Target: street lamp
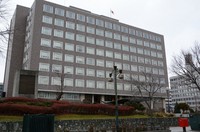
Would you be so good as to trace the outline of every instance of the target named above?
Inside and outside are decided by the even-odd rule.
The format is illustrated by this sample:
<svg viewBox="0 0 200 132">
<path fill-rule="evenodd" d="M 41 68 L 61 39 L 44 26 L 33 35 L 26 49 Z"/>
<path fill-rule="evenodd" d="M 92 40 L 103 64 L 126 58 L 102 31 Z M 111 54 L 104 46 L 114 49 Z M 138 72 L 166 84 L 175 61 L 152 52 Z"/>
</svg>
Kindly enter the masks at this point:
<svg viewBox="0 0 200 132">
<path fill-rule="evenodd" d="M 112 72 L 112 73 L 109 74 L 109 78 L 110 77 L 108 81 L 111 82 L 113 82 L 113 80 L 114 77 L 114 82 L 115 96 L 115 116 L 116 118 L 115 123 L 116 127 L 116 131 L 118 131 L 119 127 L 118 114 L 118 105 L 117 90 L 117 76 L 119 79 L 123 79 L 124 77 L 123 73 L 122 75 L 122 70 L 120 70 L 116 67 L 118 66 L 114 66 L 114 68 Z M 112 79 L 112 74 L 113 76 L 113 77 Z"/>
</svg>

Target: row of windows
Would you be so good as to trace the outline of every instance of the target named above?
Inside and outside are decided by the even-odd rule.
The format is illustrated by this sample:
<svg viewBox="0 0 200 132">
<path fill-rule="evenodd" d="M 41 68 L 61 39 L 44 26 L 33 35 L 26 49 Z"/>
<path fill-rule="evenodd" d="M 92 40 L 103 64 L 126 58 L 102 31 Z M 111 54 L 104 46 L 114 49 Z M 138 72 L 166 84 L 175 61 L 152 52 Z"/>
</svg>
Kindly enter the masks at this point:
<svg viewBox="0 0 200 132">
<path fill-rule="evenodd" d="M 89 80 L 77 79 L 68 78 L 64 78 L 64 86 L 74 87 L 75 85 L 75 87 L 90 88 L 108 89 L 114 89 L 114 83 L 110 82 L 100 81 Z M 129 84 L 117 83 L 117 89 L 120 90 L 125 90 L 130 91 L 136 89 L 134 86 L 134 85 Z M 41 74 L 38 78 L 38 84 L 47 85 L 49 85 L 50 84 L 49 77 L 47 76 L 41 76 Z M 60 86 L 61 84 L 61 79 L 58 77 L 51 77 L 51 81 L 51 85 L 56 85 Z"/>
<path fill-rule="evenodd" d="M 77 19 L 77 20 L 82 22 L 86 22 L 90 24 L 96 24 L 97 26 L 104 27 L 108 29 L 113 29 L 113 30 L 129 34 L 139 36 L 137 37 L 142 37 L 156 41 L 161 42 L 161 37 L 148 33 L 137 30 L 134 29 L 127 26 L 123 26 L 115 23 L 113 23 L 99 19 L 96 19 L 90 16 L 86 16 L 82 14 L 77 13 L 77 14 L 71 11 L 66 11 L 63 9 L 57 8 L 56 7 L 54 12 L 54 8 L 55 7 L 46 4 L 44 4 L 43 7 L 43 11 L 46 12 L 53 14 L 54 13 L 57 15 L 65 17 L 64 16 L 66 16 L 68 18 L 73 19 Z M 66 15 L 65 14 L 66 12 Z"/>
<path fill-rule="evenodd" d="M 71 43 L 64 43 L 60 41 L 53 41 L 53 48 L 62 49 L 63 49 L 64 46 L 66 47 L 64 49 L 70 51 L 75 51 L 81 53 L 93 54 L 94 55 L 96 51 L 96 55 L 109 57 L 112 58 L 113 58 L 113 56 L 118 59 L 127 58 L 124 60 L 132 60 L 130 59 L 129 59 L 129 55 L 127 54 L 120 55 L 121 53 L 111 51 L 107 51 L 106 49 L 105 54 L 103 49 L 97 49 L 90 47 L 86 47 L 82 45 L 75 45 Z M 160 52 L 152 51 L 147 49 L 132 47 L 134 46 L 122 45 L 119 43 L 114 43 L 114 50 L 115 49 L 117 49 L 134 53 L 143 54 L 149 56 L 160 58 L 163 58 L 163 54 Z M 46 39 L 42 38 L 41 41 L 41 46 L 47 47 L 51 47 L 51 41 L 50 39 Z M 106 41 L 106 47 L 108 47 L 113 48 L 113 43 L 109 41 Z M 95 44 L 100 45 L 100 43 L 98 42 Z M 102 41 L 100 40 L 99 40 L 97 41 Z M 115 57 L 118 56 L 120 57 Z"/>
<path fill-rule="evenodd" d="M 162 50 L 162 46 L 159 44 L 151 43 L 147 41 L 143 41 L 139 39 L 137 39 L 130 37 L 122 35 L 115 33 L 112 34 L 112 32 L 106 31 L 105 32 L 105 37 L 112 38 L 113 38 L 117 40 L 121 40 L 125 42 L 129 42 L 130 43 L 139 45 L 155 49 L 160 50 Z M 71 40 L 75 40 L 76 38 L 76 41 L 89 43 L 90 44 L 94 44 L 102 46 L 104 46 L 104 43 L 108 42 L 111 42 L 109 41 L 105 41 L 102 39 L 96 39 L 93 37 L 91 37 L 79 34 L 75 34 L 71 32 L 65 32 L 65 38 Z M 53 36 L 63 38 L 64 36 L 64 31 L 56 29 L 54 29 L 53 32 Z M 52 28 L 46 27 L 42 27 L 41 33 L 47 35 L 52 35 Z M 96 29 L 96 34 L 100 34 L 103 36 L 104 35 L 104 31 L 102 30 Z M 92 33 L 94 33 L 94 28 L 88 27 L 87 28 L 87 32 Z M 116 46 L 117 49 L 121 49 L 121 44 L 117 45 Z M 111 49 L 113 47 L 113 46 L 114 45 L 109 43 Z M 85 31 L 85 27 L 80 29 L 82 29 L 82 31 Z M 100 32 L 101 30 L 101 33 Z M 115 48 L 115 45 L 114 46 Z"/>
<path fill-rule="evenodd" d="M 80 95 L 79 94 L 75 94 L 74 92 L 74 94 L 72 93 L 68 94 L 70 93 L 63 93 L 62 98 L 63 99 L 70 100 L 74 100 L 75 101 L 80 100 Z M 38 94 L 38 98 L 50 98 L 48 99 L 56 98 L 57 94 L 54 92 L 40 92 L 39 90 Z"/>
<path fill-rule="evenodd" d="M 62 70 L 62 65 L 54 64 L 52 64 L 51 69 L 53 70 L 50 70 L 50 64 L 48 63 L 39 63 L 39 71 L 43 71 L 48 72 L 50 71 L 58 73 L 62 73 L 64 71 L 65 74 L 73 74 L 80 75 L 95 76 L 95 70 L 96 72 L 96 77 L 101 77 L 103 78 L 108 77 L 107 75 L 109 75 L 109 70 L 107 73 L 106 71 L 106 75 L 104 70 L 99 70 L 91 69 L 87 68 L 87 69 L 80 67 L 68 66 L 64 66 L 64 69 L 63 68 Z M 164 75 L 164 70 L 162 69 L 153 68 L 141 66 L 125 64 L 123 64 L 123 70 L 133 71 L 138 72 L 136 71 L 142 72 L 151 73 L 155 74 Z M 117 63 L 116 61 L 116 67 L 117 65 L 120 70 L 122 66 L 121 63 Z M 98 65 L 104 65 L 100 62 L 98 62 Z M 111 69 L 111 64 L 110 66 L 108 62 L 107 64 Z"/>
<path fill-rule="evenodd" d="M 94 66 L 96 62 L 96 66 L 99 66 L 104 67 L 106 64 L 106 67 L 112 67 L 113 65 L 113 61 L 106 61 L 102 59 L 97 59 L 89 57 L 85 58 L 87 57 L 80 56 L 76 56 L 69 54 L 65 54 L 63 60 L 63 55 L 62 53 L 54 52 L 52 54 L 52 60 L 61 61 L 65 60 L 64 61 L 66 62 L 82 64 L 92 65 Z M 156 66 L 163 66 L 163 62 L 152 59 L 145 58 L 141 57 L 133 56 L 135 55 L 130 55 L 130 60 L 131 62 L 135 62 L 149 64 Z M 50 59 L 50 51 L 48 51 L 40 50 L 40 58 L 45 59 Z M 120 62 L 115 62 L 115 66 L 116 65 L 120 68 L 122 68 L 122 64 Z M 118 53 L 116 55 L 115 53 L 115 58 L 121 59 L 121 55 L 122 54 Z M 128 60 L 129 58 L 128 58 L 129 56 L 125 54 L 124 56 L 123 54 L 123 60 Z M 96 54 L 103 54 L 100 52 Z M 125 63 L 123 64 L 124 66 L 125 64 Z"/>
</svg>

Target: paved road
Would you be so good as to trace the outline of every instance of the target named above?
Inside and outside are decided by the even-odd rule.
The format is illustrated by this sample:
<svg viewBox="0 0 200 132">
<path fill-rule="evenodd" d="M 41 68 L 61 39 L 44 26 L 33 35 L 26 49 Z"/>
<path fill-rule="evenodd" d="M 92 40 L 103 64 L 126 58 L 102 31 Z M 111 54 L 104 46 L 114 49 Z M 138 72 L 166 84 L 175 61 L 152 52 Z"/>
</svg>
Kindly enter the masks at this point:
<svg viewBox="0 0 200 132">
<path fill-rule="evenodd" d="M 170 127 L 171 132 L 183 132 L 183 128 L 181 127 Z M 192 131 L 190 127 L 186 127 L 186 132 L 200 132 L 198 131 Z"/>
</svg>

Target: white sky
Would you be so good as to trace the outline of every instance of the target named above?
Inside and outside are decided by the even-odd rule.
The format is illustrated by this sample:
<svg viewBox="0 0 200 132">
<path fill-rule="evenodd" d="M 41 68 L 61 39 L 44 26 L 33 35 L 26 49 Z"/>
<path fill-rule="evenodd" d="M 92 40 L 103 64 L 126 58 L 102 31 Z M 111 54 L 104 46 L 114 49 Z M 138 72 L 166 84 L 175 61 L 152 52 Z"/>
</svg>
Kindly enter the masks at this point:
<svg viewBox="0 0 200 132">
<path fill-rule="evenodd" d="M 110 10 L 114 11 L 114 15 L 111 16 L 116 19 L 117 19 L 121 22 L 137 27 L 154 32 L 164 35 L 167 60 L 168 68 L 170 67 L 171 63 L 172 56 L 179 53 L 181 49 L 182 50 L 190 48 L 194 44 L 195 40 L 200 42 L 200 14 L 199 16 L 200 8 L 200 0 L 47 0 L 55 3 L 67 6 L 73 6 L 87 10 L 100 15 L 110 16 Z M 34 0 L 10 0 L 9 3 L 10 17 L 11 17 L 17 4 L 22 6 L 31 7 Z M 3 82 L 5 62 L 5 58 L 0 57 L 0 82 Z"/>
</svg>

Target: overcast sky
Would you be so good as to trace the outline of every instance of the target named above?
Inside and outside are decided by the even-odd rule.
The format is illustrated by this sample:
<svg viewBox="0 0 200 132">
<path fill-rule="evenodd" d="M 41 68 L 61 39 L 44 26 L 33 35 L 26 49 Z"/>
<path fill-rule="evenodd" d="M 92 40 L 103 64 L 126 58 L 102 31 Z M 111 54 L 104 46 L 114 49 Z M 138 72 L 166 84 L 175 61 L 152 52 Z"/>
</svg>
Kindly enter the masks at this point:
<svg viewBox="0 0 200 132">
<path fill-rule="evenodd" d="M 182 50 L 190 48 L 194 44 L 195 40 L 200 42 L 200 0 L 47 0 L 55 3 L 67 6 L 73 6 L 87 10 L 100 15 L 110 16 L 110 9 L 115 13 L 111 17 L 119 20 L 120 22 L 154 32 L 164 35 L 167 60 L 168 69 L 170 67 L 171 63 L 172 56 L 178 54 Z M 9 5 L 10 15 L 11 17 L 17 4 L 22 6 L 31 7 L 34 0 L 9 0 Z M 0 69 L 5 69 L 5 58 L 0 57 Z M 1 70 L 0 73 L 0 82 L 3 82 L 4 72 Z"/>
</svg>

